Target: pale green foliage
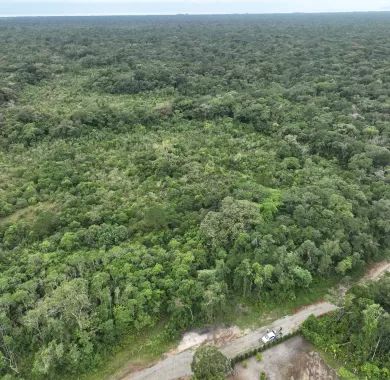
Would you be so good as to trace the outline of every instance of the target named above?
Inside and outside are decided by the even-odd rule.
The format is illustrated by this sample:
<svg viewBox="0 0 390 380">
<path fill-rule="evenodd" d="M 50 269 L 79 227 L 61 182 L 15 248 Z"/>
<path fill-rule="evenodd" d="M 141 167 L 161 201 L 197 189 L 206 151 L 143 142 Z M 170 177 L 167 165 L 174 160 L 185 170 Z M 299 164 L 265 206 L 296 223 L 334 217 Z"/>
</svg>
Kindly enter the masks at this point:
<svg viewBox="0 0 390 380">
<path fill-rule="evenodd" d="M 244 232 L 252 226 L 261 223 L 262 219 L 260 213 L 260 207 L 255 203 L 244 200 L 236 200 L 231 197 L 228 197 L 222 200 L 220 211 L 217 212 L 211 211 L 205 217 L 201 224 L 201 230 L 214 246 L 228 246 L 233 241 L 238 238 L 240 233 Z"/>
<path fill-rule="evenodd" d="M 358 380 L 358 377 L 353 374 L 353 373 L 349 371 L 345 368 L 344 367 L 340 367 L 338 371 L 338 374 L 342 380 Z"/>
<path fill-rule="evenodd" d="M 352 257 L 348 257 L 339 262 L 336 268 L 336 271 L 339 273 L 344 274 L 352 268 L 353 264 L 353 259 Z"/>
</svg>

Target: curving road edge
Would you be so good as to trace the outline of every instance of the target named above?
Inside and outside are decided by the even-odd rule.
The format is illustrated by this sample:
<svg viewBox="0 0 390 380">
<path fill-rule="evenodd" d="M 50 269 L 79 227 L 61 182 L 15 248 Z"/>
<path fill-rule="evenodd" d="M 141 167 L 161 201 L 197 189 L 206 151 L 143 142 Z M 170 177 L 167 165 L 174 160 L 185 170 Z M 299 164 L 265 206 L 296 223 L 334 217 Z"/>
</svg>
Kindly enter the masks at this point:
<svg viewBox="0 0 390 380">
<path fill-rule="evenodd" d="M 322 302 L 305 307 L 293 315 L 286 316 L 275 321 L 271 324 L 252 331 L 247 334 L 228 343 L 220 348 L 221 352 L 225 354 L 228 358 L 232 358 L 240 354 L 259 346 L 259 340 L 265 334 L 267 329 L 276 329 L 282 327 L 284 334 L 288 334 L 297 330 L 306 319 L 312 314 L 319 316 L 327 313 L 336 310 L 337 306 L 327 302 Z M 195 349 L 189 349 L 180 353 L 169 356 L 154 365 L 150 367 L 123 377 L 123 380 L 174 380 L 183 377 L 190 376 L 192 372 L 190 367 Z"/>
<path fill-rule="evenodd" d="M 304 307 L 294 314 L 285 316 L 273 322 L 272 324 L 253 330 L 247 334 L 236 339 L 219 348 L 228 358 L 233 358 L 238 355 L 258 347 L 260 338 L 266 333 L 267 329 L 277 329 L 282 327 L 285 335 L 296 331 L 308 317 L 312 314 L 318 317 L 337 309 L 337 306 L 328 302 L 320 302 Z M 183 351 L 183 352 L 171 355 L 148 368 L 124 376 L 121 380 L 174 380 L 190 376 L 192 372 L 190 367 L 196 347 Z M 387 272 L 390 272 L 390 262 L 386 260 L 374 266 L 361 281 L 376 280 Z"/>
</svg>

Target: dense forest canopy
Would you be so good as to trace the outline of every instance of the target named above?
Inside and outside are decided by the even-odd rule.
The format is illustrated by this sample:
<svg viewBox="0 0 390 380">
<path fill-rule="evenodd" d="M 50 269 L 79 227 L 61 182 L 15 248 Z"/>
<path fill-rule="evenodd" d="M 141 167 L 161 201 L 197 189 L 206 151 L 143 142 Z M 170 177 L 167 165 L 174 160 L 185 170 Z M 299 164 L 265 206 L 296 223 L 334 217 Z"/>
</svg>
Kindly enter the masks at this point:
<svg viewBox="0 0 390 380">
<path fill-rule="evenodd" d="M 149 328 L 164 319 L 172 333 L 200 322 L 212 322 L 232 297 L 285 299 L 319 279 L 337 274 L 343 276 L 366 263 L 389 254 L 390 234 L 389 142 L 390 128 L 390 13 L 366 14 L 246 16 L 209 16 L 0 19 L 0 372 L 4 379 L 54 379 L 87 371 L 99 364 L 103 352 L 115 346 L 121 337 Z"/>
</svg>

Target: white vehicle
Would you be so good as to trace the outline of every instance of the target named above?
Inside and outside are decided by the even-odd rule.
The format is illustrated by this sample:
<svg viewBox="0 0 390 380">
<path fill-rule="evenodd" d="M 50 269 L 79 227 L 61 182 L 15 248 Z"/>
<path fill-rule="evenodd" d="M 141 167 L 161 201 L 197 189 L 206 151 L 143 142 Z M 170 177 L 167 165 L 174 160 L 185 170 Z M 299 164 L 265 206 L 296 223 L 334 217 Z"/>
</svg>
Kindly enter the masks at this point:
<svg viewBox="0 0 390 380">
<path fill-rule="evenodd" d="M 267 330 L 267 334 L 262 337 L 261 339 L 264 344 L 268 343 L 276 339 L 277 337 L 276 332 L 274 330 L 268 331 L 270 330 Z"/>
</svg>

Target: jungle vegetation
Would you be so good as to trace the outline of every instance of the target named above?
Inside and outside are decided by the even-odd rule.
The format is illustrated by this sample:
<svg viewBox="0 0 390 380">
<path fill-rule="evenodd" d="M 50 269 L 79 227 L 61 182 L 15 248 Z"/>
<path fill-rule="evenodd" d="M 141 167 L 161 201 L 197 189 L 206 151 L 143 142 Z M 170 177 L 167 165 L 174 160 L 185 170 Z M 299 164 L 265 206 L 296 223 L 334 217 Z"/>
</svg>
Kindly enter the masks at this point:
<svg viewBox="0 0 390 380">
<path fill-rule="evenodd" d="M 390 131 L 390 13 L 369 14 L 226 16 L 120 17 L 0 19 L 0 375 L 4 379 L 55 379 L 92 370 L 123 337 L 150 329 L 163 320 L 170 335 L 196 324 L 212 323 L 235 296 L 256 301 L 271 298 L 281 303 L 320 279 L 346 275 L 372 261 L 389 255 L 390 233 L 389 143 Z"/>
<path fill-rule="evenodd" d="M 390 274 L 378 281 L 365 285 L 356 286 L 348 294 L 341 308 L 332 314 L 318 319 L 312 316 L 305 323 L 302 329 L 304 336 L 329 355 L 336 359 L 340 363 L 344 365 L 339 368 L 340 379 L 351 380 L 365 379 L 372 380 L 381 380 L 390 379 Z"/>
</svg>

